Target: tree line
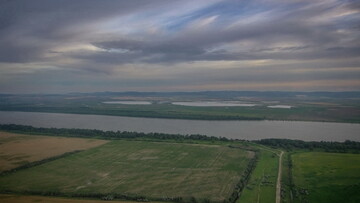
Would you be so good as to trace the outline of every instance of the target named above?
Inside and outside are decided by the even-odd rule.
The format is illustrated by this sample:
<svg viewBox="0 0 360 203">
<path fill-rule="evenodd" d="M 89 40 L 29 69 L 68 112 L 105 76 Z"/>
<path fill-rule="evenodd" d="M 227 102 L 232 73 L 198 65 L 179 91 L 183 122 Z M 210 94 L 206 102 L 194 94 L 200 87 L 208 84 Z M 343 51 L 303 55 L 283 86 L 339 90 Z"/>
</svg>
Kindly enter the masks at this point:
<svg viewBox="0 0 360 203">
<path fill-rule="evenodd" d="M 265 145 L 277 148 L 282 148 L 290 151 L 294 149 L 307 149 L 311 150 L 316 149 L 322 149 L 328 152 L 359 152 L 360 150 L 360 142 L 352 141 L 337 142 L 321 141 L 320 142 L 312 141 L 293 140 L 287 139 L 264 139 L 257 141 L 253 141 L 259 144 Z"/>
<path fill-rule="evenodd" d="M 76 150 L 71 152 L 67 152 L 65 153 L 60 155 L 47 158 L 37 161 L 27 163 L 18 167 L 8 170 L 1 172 L 0 171 L 0 176 L 4 176 L 18 171 L 21 170 L 29 168 L 36 166 L 41 165 L 45 163 L 53 161 L 67 156 L 81 152 L 83 150 Z"/>
<path fill-rule="evenodd" d="M 257 164 L 259 155 L 258 156 L 258 151 L 253 151 L 255 152 L 255 156 L 249 162 L 242 176 L 242 177 L 236 185 L 233 191 L 228 199 L 223 202 L 224 203 L 236 203 L 236 202 L 240 197 L 242 193 L 243 190 L 248 183 L 250 179 L 251 175 Z M 235 148 L 237 147 L 232 147 Z"/>
<path fill-rule="evenodd" d="M 105 131 L 93 129 L 79 129 L 71 128 L 73 129 L 63 128 L 49 128 L 35 127 L 23 125 L 9 124 L 0 124 L 0 130 L 12 132 L 24 133 L 31 134 L 36 134 L 52 136 L 78 137 L 89 138 L 115 139 L 134 138 L 160 139 L 163 140 L 179 140 L 177 141 L 186 140 L 192 140 L 215 141 L 230 141 L 232 140 L 224 137 L 220 137 L 210 136 L 198 134 L 182 135 L 178 134 L 154 133 L 131 132 L 127 131 Z"/>
</svg>

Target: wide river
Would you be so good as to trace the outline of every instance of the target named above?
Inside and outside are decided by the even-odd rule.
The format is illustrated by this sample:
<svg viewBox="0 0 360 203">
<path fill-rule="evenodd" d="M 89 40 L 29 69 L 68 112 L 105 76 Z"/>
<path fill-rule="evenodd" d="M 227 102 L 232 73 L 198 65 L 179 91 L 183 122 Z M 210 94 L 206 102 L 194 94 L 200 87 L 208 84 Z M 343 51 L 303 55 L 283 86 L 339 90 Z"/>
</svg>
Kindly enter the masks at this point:
<svg viewBox="0 0 360 203">
<path fill-rule="evenodd" d="M 297 139 L 309 141 L 343 141 L 347 140 L 360 141 L 360 124 L 336 123 L 314 122 L 288 121 L 216 121 L 165 119 L 124 117 L 114 116 L 92 115 L 67 114 L 55 113 L 19 112 L 14 112 L 0 111 L 0 124 L 14 124 L 29 125 L 37 127 L 74 128 L 95 129 L 117 131 L 133 131 L 149 133 L 150 132 L 158 132 L 176 134 L 202 134 L 212 136 L 220 136 L 224 137 L 250 140 L 254 140 L 266 138 L 280 138 Z"/>
</svg>

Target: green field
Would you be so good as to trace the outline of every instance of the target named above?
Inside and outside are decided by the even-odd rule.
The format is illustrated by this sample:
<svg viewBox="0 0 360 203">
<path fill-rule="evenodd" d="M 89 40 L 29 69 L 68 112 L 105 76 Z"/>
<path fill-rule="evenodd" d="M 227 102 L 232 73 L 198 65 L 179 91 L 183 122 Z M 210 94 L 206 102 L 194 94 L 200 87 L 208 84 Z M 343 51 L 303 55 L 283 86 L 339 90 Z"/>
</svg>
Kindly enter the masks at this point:
<svg viewBox="0 0 360 203">
<path fill-rule="evenodd" d="M 27 159 L 24 165 L 12 167 L 0 174 L 0 195 L 19 195 L 19 198 L 10 198 L 12 202 L 34 199 L 33 195 L 66 198 L 70 201 L 91 199 L 90 200 L 108 199 L 123 200 L 207 203 L 212 202 L 244 203 L 290 202 L 360 202 L 360 154 L 353 154 L 359 152 L 360 143 L 347 141 L 343 143 L 329 142 L 306 142 L 291 140 L 272 140 L 257 142 L 214 139 L 214 138 L 195 137 L 183 140 L 169 135 L 151 137 L 123 137 L 119 134 L 92 130 L 68 129 L 45 129 L 16 126 L 13 129 L 27 130 L 33 134 L 41 132 L 50 136 L 38 136 L 26 134 L 0 133 L 0 153 L 4 159 L 0 164 L 5 165 L 13 160 L 11 157 Z M 91 139 L 96 145 L 85 147 L 90 139 L 61 137 L 63 134 L 67 136 L 93 137 L 95 134 L 98 139 Z M 278 169 L 280 157 L 285 148 L 289 150 L 282 157 L 282 170 Z M 83 151 L 72 152 L 80 146 Z M 339 151 L 343 153 L 331 153 L 327 150 Z M 281 191 L 276 189 L 281 180 Z M 277 181 L 278 172 L 283 179 Z M 106 142 L 100 138 L 108 139 Z"/>
<path fill-rule="evenodd" d="M 252 174 L 249 182 L 242 193 L 241 196 L 237 202 L 240 203 L 244 202 L 245 203 L 267 203 L 267 202 L 271 203 L 275 202 L 276 181 L 277 177 L 278 169 L 278 156 L 274 152 L 262 149 L 259 154 L 259 158 L 255 169 Z"/>
<path fill-rule="evenodd" d="M 285 203 L 290 202 L 292 202 L 291 197 L 291 186 L 290 188 L 291 182 L 291 169 L 289 166 L 289 160 L 290 154 L 287 152 L 285 152 L 283 156 L 282 165 L 282 169 L 281 194 L 281 202 Z"/>
<path fill-rule="evenodd" d="M 336 153 L 314 152 L 306 152 L 302 153 L 296 153 L 292 155 L 293 169 L 292 173 L 295 186 L 294 202 L 305 202 L 328 203 L 335 202 L 333 203 L 346 202 L 348 203 L 353 202 L 360 202 L 360 197 L 359 193 L 360 189 L 360 154 L 344 154 Z"/>
<path fill-rule="evenodd" d="M 205 145 L 126 141 L 113 141 L 104 145 L 41 165 L 0 177 L 0 190 L 21 193 L 32 193 L 60 192 L 64 194 L 87 194 L 100 193 L 105 194 L 109 193 L 130 195 L 143 195 L 151 199 L 171 197 L 182 197 L 187 200 L 194 196 L 197 200 L 208 199 L 214 201 L 222 201 L 230 196 L 254 153 L 248 151 L 217 145 Z"/>
<path fill-rule="evenodd" d="M 0 111 L 7 111 L 41 112 L 60 113 L 87 114 L 137 117 L 166 118 L 205 120 L 288 120 L 313 121 L 344 122 L 359 123 L 359 108 L 352 107 L 350 108 L 334 107 L 310 106 L 300 105 L 290 109 L 285 109 L 267 108 L 266 106 L 244 107 L 200 107 L 182 106 L 167 104 L 135 105 L 111 104 L 103 104 L 94 102 L 74 103 L 59 105 L 52 104 L 39 106 L 38 104 L 10 105 L 0 105 Z"/>
<path fill-rule="evenodd" d="M 360 107 L 359 103 L 360 99 L 358 92 L 350 93 L 327 93 L 271 92 L 267 93 L 261 92 L 201 92 L 177 93 L 98 93 L 80 94 L 40 95 L 0 95 L 0 111 L 50 112 L 55 113 L 64 113 L 87 114 L 122 116 L 188 119 L 211 120 L 289 120 L 343 122 L 360 123 Z M 231 107 L 227 106 L 217 107 L 204 107 L 173 105 L 172 103 L 177 101 L 214 101 L 219 102 L 230 101 L 257 105 L 250 107 Z M 147 101 L 152 103 L 149 105 L 104 104 L 103 101 L 120 101 Z M 277 105 L 289 105 L 293 107 L 289 109 L 273 108 L 269 108 L 266 106 Z"/>
</svg>

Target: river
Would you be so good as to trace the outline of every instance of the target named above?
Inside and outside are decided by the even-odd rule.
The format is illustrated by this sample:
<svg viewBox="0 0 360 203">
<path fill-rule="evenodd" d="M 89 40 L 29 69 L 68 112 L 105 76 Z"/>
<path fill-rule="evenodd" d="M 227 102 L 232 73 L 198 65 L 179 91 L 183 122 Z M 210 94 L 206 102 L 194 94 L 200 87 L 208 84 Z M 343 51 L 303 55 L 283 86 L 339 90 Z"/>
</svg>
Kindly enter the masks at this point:
<svg viewBox="0 0 360 203">
<path fill-rule="evenodd" d="M 156 132 L 176 134 L 202 134 L 212 136 L 219 136 L 238 139 L 255 140 L 267 138 L 279 138 L 296 139 L 308 141 L 343 141 L 347 140 L 360 141 L 360 124 L 338 123 L 314 122 L 290 121 L 217 121 L 191 120 L 167 119 L 125 117 L 115 116 L 93 115 L 68 114 L 56 113 L 20 112 L 14 112 L 0 111 L 0 124 L 14 124 L 29 125 L 37 127 L 74 128 L 95 129 L 117 131 L 133 131 L 149 133 L 150 132 Z"/>
</svg>

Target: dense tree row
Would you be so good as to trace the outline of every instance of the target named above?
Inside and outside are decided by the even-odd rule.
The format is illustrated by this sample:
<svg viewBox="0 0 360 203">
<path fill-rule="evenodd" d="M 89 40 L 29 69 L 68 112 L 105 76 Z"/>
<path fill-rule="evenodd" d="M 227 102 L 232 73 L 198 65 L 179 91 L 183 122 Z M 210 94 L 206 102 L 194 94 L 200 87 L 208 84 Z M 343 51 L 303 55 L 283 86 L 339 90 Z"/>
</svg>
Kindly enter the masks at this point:
<svg viewBox="0 0 360 203">
<path fill-rule="evenodd" d="M 32 195 L 36 195 L 54 197 L 80 198 L 93 199 L 98 199 L 108 201 L 116 200 L 144 202 L 154 201 L 159 202 L 164 202 L 187 203 L 228 203 L 227 199 L 224 201 L 211 201 L 207 198 L 196 198 L 192 196 L 188 197 L 147 197 L 142 195 L 134 194 L 110 193 L 88 193 L 84 192 L 84 193 L 79 192 L 73 193 L 66 193 L 58 191 L 21 191 L 21 192 L 9 190 L 0 190 L 0 193 L 5 194 L 9 194 Z"/>
<path fill-rule="evenodd" d="M 78 129 L 56 128 L 40 128 L 29 126 L 10 124 L 4 124 L 0 126 L 0 130 L 6 131 L 17 132 L 23 132 L 29 134 L 37 134 L 53 136 L 81 137 L 92 138 L 112 139 L 133 138 L 163 139 L 166 140 L 195 140 L 218 141 L 229 141 L 229 139 L 224 137 L 219 137 L 202 135 L 198 134 L 184 135 L 176 134 L 154 133 L 129 132 L 127 131 L 104 131 L 92 129 Z"/>
<path fill-rule="evenodd" d="M 63 154 L 56 156 L 51 157 L 37 161 L 31 162 L 9 170 L 4 171 L 0 173 L 0 176 L 7 175 L 11 173 L 13 173 L 17 171 L 25 169 L 36 166 L 52 161 L 58 159 L 71 155 L 82 151 L 80 150 L 74 150 L 76 151 L 68 152 L 67 152 Z"/>
<path fill-rule="evenodd" d="M 229 198 L 227 199 L 229 200 L 225 200 L 224 203 L 235 203 L 239 198 L 241 194 L 241 193 L 247 184 L 251 176 L 253 170 L 255 169 L 257 161 L 258 161 L 258 154 L 256 151 L 254 158 L 251 159 L 248 164 L 241 179 L 240 180 L 236 185 L 233 192 Z"/>
<path fill-rule="evenodd" d="M 33 112 L 39 112 L 60 113 L 81 114 L 102 115 L 119 116 L 136 117 L 153 118 L 176 119 L 204 120 L 264 120 L 266 117 L 259 115 L 247 116 L 235 115 L 223 114 L 195 111 L 184 112 L 183 113 L 184 109 L 175 109 L 171 111 L 162 111 L 158 109 L 150 109 L 138 110 L 126 107 L 122 107 L 115 110 L 112 108 L 102 108 L 94 107 L 74 106 L 36 106 L 24 104 L 25 105 L 18 105 L 12 106 L 12 104 L 8 104 L 6 105 L 0 104 L 0 111 L 10 111 Z M 49 105 L 55 105 L 54 103 Z"/>
<path fill-rule="evenodd" d="M 319 141 L 321 142 L 310 141 L 308 142 L 299 140 L 281 139 L 261 139 L 263 140 L 255 141 L 259 144 L 267 145 L 270 146 L 278 148 L 283 148 L 288 150 L 297 149 L 322 149 L 329 152 L 342 152 L 355 151 L 359 151 L 360 149 L 360 142 L 351 141 L 339 142 L 335 142 Z"/>
<path fill-rule="evenodd" d="M 98 199 L 111 201 L 112 200 L 125 200 L 143 202 L 156 201 L 177 202 L 191 202 L 189 201 L 183 201 L 183 197 L 171 197 L 153 198 L 149 198 L 142 195 L 133 194 L 109 193 L 66 193 L 58 191 L 23 191 L 19 194 L 18 191 L 6 190 L 1 190 L 0 192 L 4 194 L 8 193 L 11 194 L 32 195 L 36 195 L 54 197 L 62 197 L 79 198 Z"/>
</svg>

